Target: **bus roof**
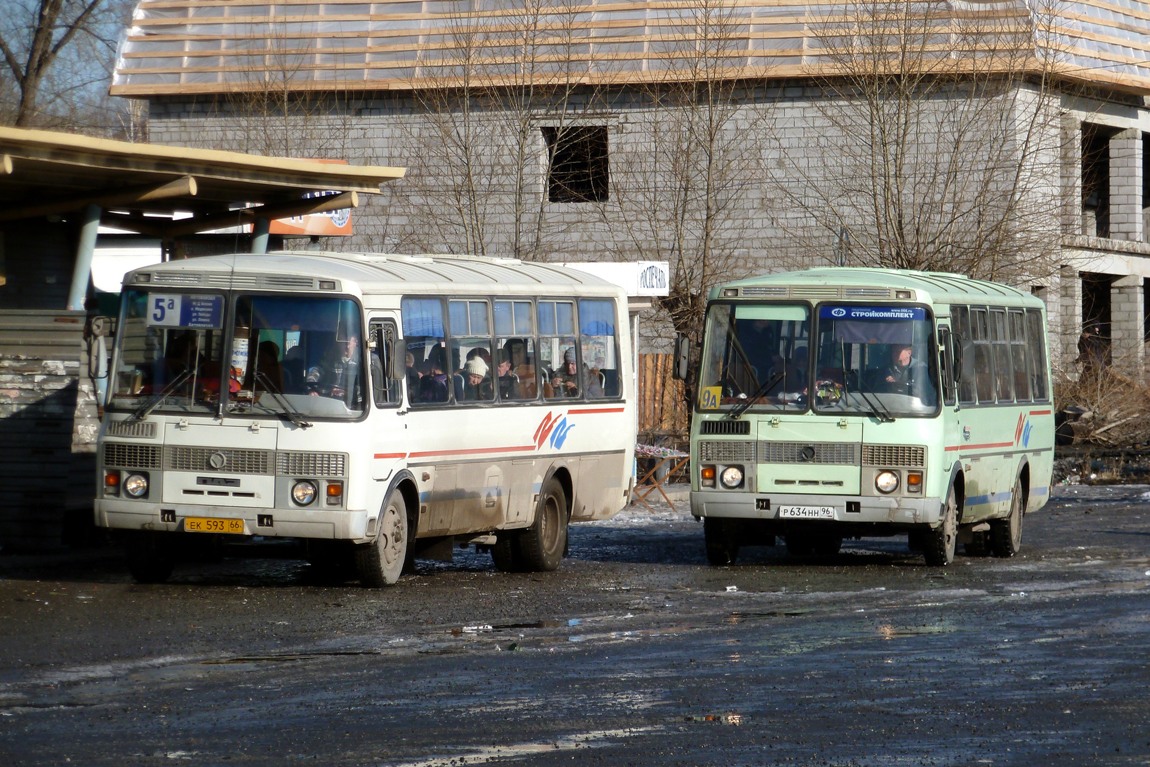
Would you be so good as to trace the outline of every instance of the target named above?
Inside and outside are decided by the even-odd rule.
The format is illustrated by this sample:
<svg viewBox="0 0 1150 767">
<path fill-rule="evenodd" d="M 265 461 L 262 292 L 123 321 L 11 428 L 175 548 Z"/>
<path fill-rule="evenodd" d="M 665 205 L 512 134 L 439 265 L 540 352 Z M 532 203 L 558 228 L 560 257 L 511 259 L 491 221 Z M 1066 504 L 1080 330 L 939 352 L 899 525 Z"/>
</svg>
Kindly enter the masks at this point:
<svg viewBox="0 0 1150 767">
<path fill-rule="evenodd" d="M 898 291 L 915 291 L 911 299 L 926 303 L 1002 303 L 1014 305 L 1041 306 L 1041 300 L 1027 292 L 1005 284 L 975 279 L 955 273 L 856 267 L 826 267 L 758 276 L 719 285 L 711 290 L 710 299 L 725 297 L 868 300 L 907 298 L 897 295 Z"/>
<path fill-rule="evenodd" d="M 622 295 L 621 288 L 592 274 L 547 263 L 521 261 L 517 259 L 454 255 L 416 255 L 303 251 L 283 251 L 264 254 L 244 253 L 196 257 L 143 267 L 129 272 L 124 277 L 124 287 L 141 284 L 224 289 L 321 291 L 320 281 L 336 281 L 335 291 L 356 292 L 344 283 L 353 283 L 361 293 L 435 292 L 479 290 L 535 295 L 543 285 L 552 288 L 589 288 L 600 294 Z M 148 275 L 146 280 L 137 280 L 137 275 Z"/>
</svg>

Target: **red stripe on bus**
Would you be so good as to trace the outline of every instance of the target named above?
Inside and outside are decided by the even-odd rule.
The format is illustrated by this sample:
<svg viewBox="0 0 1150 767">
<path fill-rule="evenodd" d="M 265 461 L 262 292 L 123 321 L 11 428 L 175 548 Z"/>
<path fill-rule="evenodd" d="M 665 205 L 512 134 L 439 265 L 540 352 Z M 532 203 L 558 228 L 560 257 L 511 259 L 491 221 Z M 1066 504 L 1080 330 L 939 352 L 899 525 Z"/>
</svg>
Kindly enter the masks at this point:
<svg viewBox="0 0 1150 767">
<path fill-rule="evenodd" d="M 1050 415 L 1053 411 L 1049 409 L 1044 410 L 1030 411 L 1028 415 L 1035 416 L 1039 416 Z"/>
<path fill-rule="evenodd" d="M 1015 447 L 1015 442 L 1004 442 L 1002 443 L 992 443 L 968 445 L 945 446 L 944 451 L 972 450 L 1007 447 Z"/>
<path fill-rule="evenodd" d="M 581 414 L 615 413 L 625 412 L 623 407 L 618 407 L 616 408 L 577 409 L 571 409 L 567 412 L 572 415 Z"/>
<path fill-rule="evenodd" d="M 400 452 L 402 453 L 380 454 L 374 454 L 373 458 L 378 460 L 395 459 L 402 459 L 408 454 Z"/>
<path fill-rule="evenodd" d="M 535 451 L 537 448 L 533 445 L 527 445 L 523 446 L 493 447 L 463 449 L 456 449 L 429 451 L 412 452 L 410 455 L 411 458 L 433 457 L 451 455 L 468 455 L 511 452 L 522 452 Z"/>
</svg>

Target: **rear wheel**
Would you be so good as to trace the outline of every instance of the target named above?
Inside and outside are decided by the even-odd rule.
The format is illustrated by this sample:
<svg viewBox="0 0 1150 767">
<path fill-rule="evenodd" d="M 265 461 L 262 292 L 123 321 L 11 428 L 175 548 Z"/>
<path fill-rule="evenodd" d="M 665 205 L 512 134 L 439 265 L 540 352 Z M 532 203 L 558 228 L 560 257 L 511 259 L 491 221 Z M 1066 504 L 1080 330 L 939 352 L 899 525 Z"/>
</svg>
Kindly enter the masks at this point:
<svg viewBox="0 0 1150 767">
<path fill-rule="evenodd" d="M 735 525 L 727 519 L 709 518 L 704 518 L 704 530 L 706 554 L 708 562 L 714 566 L 725 566 L 734 564 L 737 558 L 739 547 L 735 534 Z"/>
<path fill-rule="evenodd" d="M 518 533 L 501 532 L 497 534 L 496 542 L 491 548 L 490 552 L 496 569 L 503 572 L 523 572 L 522 558 L 519 551 Z"/>
<path fill-rule="evenodd" d="M 948 491 L 947 498 L 942 511 L 942 519 L 938 527 L 925 534 L 923 538 L 924 547 L 923 552 L 926 563 L 932 566 L 946 566 L 952 563 L 955 555 L 957 538 L 957 520 L 958 512 L 955 492 L 953 484 Z"/>
<path fill-rule="evenodd" d="M 128 537 L 126 543 L 126 557 L 128 570 L 135 581 L 142 583 L 162 583 L 168 580 L 173 572 L 174 547 L 170 543 L 171 534 L 142 531 L 134 531 Z"/>
<path fill-rule="evenodd" d="M 403 572 L 409 549 L 408 522 L 406 504 L 402 495 L 397 489 L 393 489 L 386 500 L 377 525 L 376 537 L 372 542 L 356 550 L 356 568 L 361 581 L 365 586 L 378 587 L 394 584 Z"/>
<path fill-rule="evenodd" d="M 519 552 L 524 571 L 552 571 L 557 569 L 565 552 L 567 542 L 568 522 L 566 495 L 562 484 L 553 477 L 545 482 L 540 494 L 533 524 L 519 535 Z"/>
<path fill-rule="evenodd" d="M 1003 520 L 995 520 L 991 522 L 990 540 L 991 550 L 995 556 L 1005 558 L 1011 557 L 1017 554 L 1021 546 L 1023 514 L 1025 506 L 1025 498 L 1020 477 L 1015 481 L 1012 493 L 1010 510 L 1007 518 Z"/>
</svg>

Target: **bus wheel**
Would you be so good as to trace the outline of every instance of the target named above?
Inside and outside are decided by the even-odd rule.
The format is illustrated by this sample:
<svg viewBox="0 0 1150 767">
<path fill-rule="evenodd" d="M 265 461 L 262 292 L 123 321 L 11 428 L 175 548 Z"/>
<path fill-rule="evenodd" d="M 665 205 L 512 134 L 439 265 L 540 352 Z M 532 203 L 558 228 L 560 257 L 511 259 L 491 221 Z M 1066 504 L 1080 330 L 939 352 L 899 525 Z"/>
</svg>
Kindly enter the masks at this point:
<svg viewBox="0 0 1150 767">
<path fill-rule="evenodd" d="M 946 566 L 952 563 L 955 555 L 957 538 L 957 503 L 953 484 L 948 491 L 947 498 L 943 511 L 942 519 L 938 527 L 931 531 L 925 536 L 923 553 L 926 563 L 931 566 Z"/>
<path fill-rule="evenodd" d="M 1017 478 L 1013 488 L 1009 515 L 1005 520 L 991 520 L 990 540 L 992 553 L 998 557 L 1007 558 L 1016 555 L 1020 549 L 1021 545 L 1023 514 L 1025 503 L 1021 478 Z"/>
<path fill-rule="evenodd" d="M 553 477 L 543 484 L 533 524 L 519 535 L 519 551 L 524 571 L 552 571 L 558 568 L 566 548 L 567 536 L 567 509 L 565 492 L 562 485 Z"/>
<path fill-rule="evenodd" d="M 402 495 L 397 489 L 393 489 L 386 500 L 377 525 L 377 535 L 371 543 L 356 550 L 356 568 L 363 586 L 378 587 L 394 584 L 403 572 L 408 548 L 408 524 L 406 504 Z"/>
<path fill-rule="evenodd" d="M 496 538 L 496 542 L 490 549 L 493 562 L 497 570 L 504 572 L 522 572 L 524 569 L 519 551 L 518 535 L 510 532 L 499 532 Z"/>
<path fill-rule="evenodd" d="M 166 534 L 143 531 L 134 531 L 128 538 L 126 544 L 126 557 L 128 570 L 135 581 L 142 583 L 163 583 L 169 579 L 173 571 L 173 549 L 168 544 L 168 538 Z"/>
<path fill-rule="evenodd" d="M 813 536 L 805 533 L 791 533 L 784 536 L 786 549 L 789 555 L 803 557 L 812 555 L 815 551 L 815 541 Z"/>
<path fill-rule="evenodd" d="M 841 548 L 843 541 L 843 536 L 830 533 L 823 533 L 814 537 L 813 543 L 813 547 L 815 554 L 821 557 L 832 557 L 838 554 Z"/>
<path fill-rule="evenodd" d="M 739 547 L 735 534 L 736 529 L 734 524 L 724 519 L 705 517 L 704 522 L 704 531 L 706 555 L 708 563 L 714 566 L 725 566 L 734 564 L 737 558 Z"/>
</svg>

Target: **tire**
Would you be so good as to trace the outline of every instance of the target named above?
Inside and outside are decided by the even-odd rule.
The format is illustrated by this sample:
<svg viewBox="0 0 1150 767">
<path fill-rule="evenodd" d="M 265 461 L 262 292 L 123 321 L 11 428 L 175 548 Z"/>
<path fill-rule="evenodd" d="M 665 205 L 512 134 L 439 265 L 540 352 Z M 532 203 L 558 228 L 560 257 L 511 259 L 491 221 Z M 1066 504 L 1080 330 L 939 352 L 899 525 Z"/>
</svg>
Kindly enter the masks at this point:
<svg viewBox="0 0 1150 767">
<path fill-rule="evenodd" d="M 1021 547 L 1023 517 L 1025 506 L 1025 497 L 1022 485 L 1021 476 L 1015 480 L 1012 492 L 1010 510 L 1007 518 L 1002 520 L 993 520 L 990 524 L 990 545 L 991 551 L 996 557 L 1007 558 L 1015 556 L 1019 551 Z"/>
<path fill-rule="evenodd" d="M 815 551 L 815 540 L 812 535 L 804 533 L 792 533 L 784 536 L 785 545 L 789 556 L 804 557 L 812 555 Z"/>
<path fill-rule="evenodd" d="M 813 540 L 813 550 L 816 555 L 822 557 L 832 557 L 837 555 L 841 548 L 843 541 L 843 536 L 830 533 L 823 533 L 815 536 Z"/>
<path fill-rule="evenodd" d="M 713 566 L 726 566 L 734 564 L 738 556 L 739 546 L 734 535 L 735 525 L 727 520 L 709 517 L 704 519 L 704 531 L 706 555 L 708 563 Z"/>
<path fill-rule="evenodd" d="M 522 572 L 524 569 L 520 552 L 519 533 L 502 532 L 497 534 L 496 542 L 490 551 L 495 568 L 502 572 Z"/>
<path fill-rule="evenodd" d="M 964 551 L 966 555 L 974 557 L 986 557 L 991 553 L 989 532 L 985 531 L 971 533 L 971 538 L 964 546 Z"/>
<path fill-rule="evenodd" d="M 519 552 L 523 571 L 540 572 L 553 571 L 558 568 L 566 549 L 568 528 L 568 513 L 566 495 L 562 484 L 553 477 L 544 482 L 539 498 L 533 523 L 519 535 Z"/>
<path fill-rule="evenodd" d="M 928 532 L 923 539 L 924 546 L 923 553 L 926 563 L 931 566 L 943 567 L 951 564 L 955 557 L 957 538 L 957 519 L 958 515 L 957 502 L 954 488 L 952 484 L 948 491 L 947 498 L 943 508 L 942 518 L 938 527 Z"/>
<path fill-rule="evenodd" d="M 127 567 L 133 579 L 139 583 L 164 583 L 170 578 L 174 567 L 174 551 L 169 539 L 170 534 L 141 531 L 135 531 L 127 539 L 125 548 Z"/>
<path fill-rule="evenodd" d="M 403 572 L 411 549 L 409 537 L 409 523 L 405 501 L 398 489 L 392 489 L 385 502 L 377 526 L 376 537 L 371 543 L 357 549 L 355 553 L 356 569 L 362 584 L 369 587 L 376 588 L 395 584 Z"/>
</svg>

